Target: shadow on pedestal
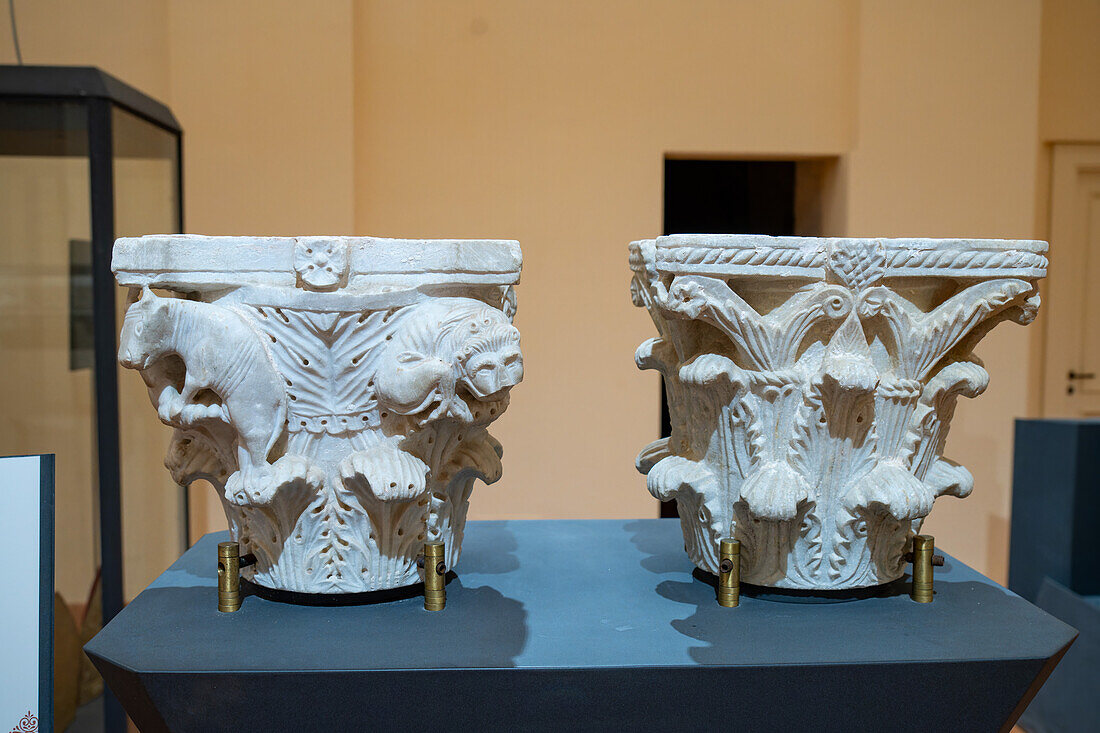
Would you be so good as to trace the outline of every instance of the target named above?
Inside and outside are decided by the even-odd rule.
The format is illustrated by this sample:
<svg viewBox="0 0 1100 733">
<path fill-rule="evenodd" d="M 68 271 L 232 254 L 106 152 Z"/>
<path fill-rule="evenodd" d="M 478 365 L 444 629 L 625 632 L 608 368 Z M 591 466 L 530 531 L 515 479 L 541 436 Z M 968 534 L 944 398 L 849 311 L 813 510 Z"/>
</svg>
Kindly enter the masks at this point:
<svg viewBox="0 0 1100 733">
<path fill-rule="evenodd" d="M 527 639 L 527 613 L 522 603 L 488 586 L 465 587 L 461 573 L 447 585 L 448 604 L 444 612 L 425 612 L 421 596 L 380 604 L 335 607 L 290 605 L 248 595 L 237 613 L 218 613 L 213 549 L 221 535 L 207 535 L 129 605 L 85 649 L 141 731 L 356 730 L 369 720 L 372 728 L 428 727 L 446 722 L 447 700 L 461 697 L 461 686 L 445 680 L 448 672 L 473 667 L 512 668 Z M 506 553 L 496 561 L 503 567 L 519 561 Z M 408 697 L 410 688 L 424 691 L 415 699 Z"/>
<path fill-rule="evenodd" d="M 691 659 L 702 668 L 725 671 L 721 678 L 734 699 L 728 714 L 743 724 L 753 721 L 769 730 L 815 729 L 820 730 L 1009 730 L 1073 640 L 1072 631 L 1030 604 L 948 556 L 944 567 L 937 568 L 936 601 L 918 605 L 908 597 L 909 575 L 883 589 L 880 595 L 842 603 L 813 604 L 767 601 L 742 594 L 739 608 L 724 608 L 717 604 L 713 577 L 694 570 L 679 545 L 654 535 L 651 522 L 627 523 L 633 545 L 646 554 L 640 565 L 658 578 L 653 589 L 661 597 L 683 606 L 685 614 L 668 620 L 670 627 L 694 644 L 687 649 Z"/>
</svg>

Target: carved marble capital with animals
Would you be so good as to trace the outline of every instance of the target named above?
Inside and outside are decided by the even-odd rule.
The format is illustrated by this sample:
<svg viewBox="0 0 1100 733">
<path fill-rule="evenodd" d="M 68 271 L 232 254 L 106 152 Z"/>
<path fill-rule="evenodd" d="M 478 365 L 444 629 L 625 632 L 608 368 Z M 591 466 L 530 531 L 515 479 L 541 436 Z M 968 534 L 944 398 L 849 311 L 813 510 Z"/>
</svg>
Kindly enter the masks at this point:
<svg viewBox="0 0 1100 733">
<path fill-rule="evenodd" d="M 517 242 L 489 240 L 396 240 L 362 237 L 210 237 L 167 235 L 117 240 L 112 265 L 119 283 L 130 289 L 130 302 L 121 331 L 119 361 L 140 372 L 160 420 L 176 431 L 165 464 L 180 484 L 204 478 L 216 486 L 234 538 L 258 561 L 242 573 L 260 586 L 309 593 L 356 593 L 410 585 L 420 580 L 416 560 L 426 539 L 446 541 L 448 568 L 458 561 L 472 483 L 500 478 L 502 447 L 485 429 L 508 407 L 510 390 L 523 379 L 519 332 L 512 324 L 522 256 Z"/>
<path fill-rule="evenodd" d="M 1033 240 L 826 239 L 743 235 L 673 235 L 630 245 L 633 302 L 648 309 L 659 335 L 637 349 L 637 365 L 662 374 L 671 415 L 671 437 L 647 445 L 636 461 L 654 497 L 677 501 L 687 551 L 697 567 L 716 574 L 719 539 L 733 536 L 741 541 L 742 582 L 794 589 L 848 589 L 886 583 L 903 575 L 905 549 L 940 495 L 967 496 L 974 485 L 971 473 L 942 454 L 958 396 L 976 397 L 987 387 L 988 374 L 971 350 L 1000 321 L 1031 322 L 1039 305 L 1037 282 L 1047 272 L 1046 243 Z"/>
</svg>

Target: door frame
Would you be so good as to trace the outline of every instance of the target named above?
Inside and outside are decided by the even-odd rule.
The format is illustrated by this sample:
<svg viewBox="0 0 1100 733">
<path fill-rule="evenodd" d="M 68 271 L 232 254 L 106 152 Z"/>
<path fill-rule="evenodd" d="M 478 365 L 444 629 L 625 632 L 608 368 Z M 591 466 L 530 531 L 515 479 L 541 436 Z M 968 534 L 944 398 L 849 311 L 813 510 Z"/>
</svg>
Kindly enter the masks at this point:
<svg viewBox="0 0 1100 733">
<path fill-rule="evenodd" d="M 1076 178 L 1082 172 L 1100 172 L 1100 142 L 1054 142 L 1049 145 L 1049 194 L 1047 201 L 1046 232 L 1052 254 L 1043 292 L 1043 330 L 1040 354 L 1041 365 L 1039 371 L 1041 398 L 1038 413 L 1045 417 L 1068 417 L 1072 415 L 1065 398 L 1068 381 L 1064 375 L 1065 361 L 1054 353 L 1056 346 L 1077 342 L 1072 331 L 1080 321 L 1060 316 L 1081 299 L 1083 283 L 1066 276 L 1084 266 L 1089 254 L 1082 244 L 1080 222 L 1073 217 L 1060 215 L 1076 195 Z"/>
</svg>

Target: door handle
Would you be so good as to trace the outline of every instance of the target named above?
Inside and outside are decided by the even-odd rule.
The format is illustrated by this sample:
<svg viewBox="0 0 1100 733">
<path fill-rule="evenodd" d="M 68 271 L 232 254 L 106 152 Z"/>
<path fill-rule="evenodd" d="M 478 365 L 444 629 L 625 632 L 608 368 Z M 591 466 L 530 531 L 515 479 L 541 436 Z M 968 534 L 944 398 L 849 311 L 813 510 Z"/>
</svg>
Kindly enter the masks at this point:
<svg viewBox="0 0 1100 733">
<path fill-rule="evenodd" d="M 1068 373 L 1067 378 L 1070 380 L 1086 380 L 1093 379 L 1096 377 L 1095 373 L 1087 372 L 1089 373 L 1082 372 L 1078 372 L 1071 370 Z"/>
</svg>

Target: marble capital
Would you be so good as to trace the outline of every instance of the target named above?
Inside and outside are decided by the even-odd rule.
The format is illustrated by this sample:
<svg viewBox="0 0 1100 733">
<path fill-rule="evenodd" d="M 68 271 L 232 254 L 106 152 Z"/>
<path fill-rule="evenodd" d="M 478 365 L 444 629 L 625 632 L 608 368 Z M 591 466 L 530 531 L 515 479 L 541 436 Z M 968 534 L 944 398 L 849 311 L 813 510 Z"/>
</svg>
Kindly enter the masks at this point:
<svg viewBox="0 0 1100 733">
<path fill-rule="evenodd" d="M 905 550 L 939 495 L 968 496 L 974 484 L 970 472 L 942 454 L 958 396 L 977 397 L 986 387 L 989 376 L 972 349 L 991 328 L 1005 320 L 1029 324 L 1039 307 L 1037 283 L 1047 270 L 1045 241 L 893 239 L 829 239 L 743 235 L 675 235 L 632 243 L 629 249 L 634 303 L 647 309 L 659 334 L 637 349 L 637 366 L 658 371 L 664 379 L 672 421 L 671 437 L 649 444 L 636 460 L 654 497 L 677 501 L 688 553 L 699 568 L 716 574 L 718 540 L 731 536 L 741 540 L 742 582 L 798 589 L 849 589 L 888 582 L 902 576 Z"/>
<path fill-rule="evenodd" d="M 416 562 L 425 540 L 445 540 L 448 568 L 458 561 L 470 494 L 475 480 L 492 482 L 500 478 L 502 448 L 486 429 L 508 407 L 510 390 L 523 378 L 518 330 L 512 325 L 522 258 L 518 242 L 498 240 L 409 240 L 366 237 L 219 237 L 168 235 L 118 239 L 112 269 L 131 295 L 120 337 L 119 363 L 140 372 L 161 421 L 175 429 L 165 464 L 179 484 L 205 478 L 216 487 L 233 535 L 258 562 L 242 574 L 264 587 L 308 593 L 356 593 L 404 586 L 420 580 Z"/>
</svg>

